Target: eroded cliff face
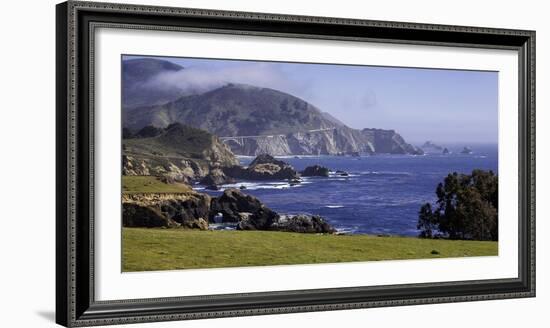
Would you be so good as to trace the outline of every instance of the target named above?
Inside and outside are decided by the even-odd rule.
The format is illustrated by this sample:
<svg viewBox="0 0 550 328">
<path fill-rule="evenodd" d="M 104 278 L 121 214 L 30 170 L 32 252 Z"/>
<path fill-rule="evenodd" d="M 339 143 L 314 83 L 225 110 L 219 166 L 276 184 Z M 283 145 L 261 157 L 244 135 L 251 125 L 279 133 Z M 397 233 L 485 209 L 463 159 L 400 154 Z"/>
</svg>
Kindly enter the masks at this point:
<svg viewBox="0 0 550 328">
<path fill-rule="evenodd" d="M 422 150 L 405 142 L 403 138 L 393 130 L 370 129 L 358 130 L 345 127 L 336 128 L 307 132 L 292 133 L 284 135 L 244 137 L 231 137 L 221 138 L 231 149 L 237 155 L 255 156 L 261 154 L 270 154 L 275 156 L 294 155 L 335 155 L 358 154 L 380 154 L 384 153 L 395 154 L 412 154 L 416 155 L 423 154 Z"/>
<path fill-rule="evenodd" d="M 204 161 L 174 157 L 165 157 L 137 154 L 124 154 L 122 158 L 122 174 L 132 176 L 132 175 L 141 176 L 157 176 L 166 177 L 174 181 L 185 182 L 189 182 L 200 179 L 208 174 L 210 167 L 208 163 Z"/>
<path fill-rule="evenodd" d="M 371 129 L 364 129 L 360 131 L 364 138 L 373 144 L 375 149 L 374 153 L 404 154 L 422 155 L 423 153 L 422 149 L 407 143 L 401 136 L 393 130 Z"/>
</svg>

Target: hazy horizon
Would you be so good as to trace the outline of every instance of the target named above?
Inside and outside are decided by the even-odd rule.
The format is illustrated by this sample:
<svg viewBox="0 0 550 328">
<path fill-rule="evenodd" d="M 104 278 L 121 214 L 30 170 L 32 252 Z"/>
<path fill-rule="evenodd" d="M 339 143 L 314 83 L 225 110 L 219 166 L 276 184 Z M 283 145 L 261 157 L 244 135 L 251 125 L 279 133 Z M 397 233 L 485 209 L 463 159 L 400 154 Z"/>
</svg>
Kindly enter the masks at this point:
<svg viewBox="0 0 550 328">
<path fill-rule="evenodd" d="M 184 67 L 182 71 L 162 74 L 149 82 L 156 87 L 175 86 L 183 90 L 206 91 L 228 83 L 240 83 L 275 89 L 301 98 L 353 128 L 369 128 L 392 129 L 402 135 L 407 142 L 420 144 L 428 140 L 438 143 L 455 144 L 459 143 L 478 144 L 498 144 L 498 72 L 370 66 L 274 62 L 234 60 L 182 58 L 155 56 L 123 56 L 123 60 L 142 58 L 153 58 L 165 60 Z"/>
</svg>

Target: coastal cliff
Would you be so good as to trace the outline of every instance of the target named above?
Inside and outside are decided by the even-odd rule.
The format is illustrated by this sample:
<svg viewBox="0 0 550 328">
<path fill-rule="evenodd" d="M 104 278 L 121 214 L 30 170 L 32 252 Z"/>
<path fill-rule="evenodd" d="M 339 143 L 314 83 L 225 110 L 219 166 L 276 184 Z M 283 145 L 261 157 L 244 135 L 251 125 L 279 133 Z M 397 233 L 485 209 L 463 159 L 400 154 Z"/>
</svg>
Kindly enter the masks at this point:
<svg viewBox="0 0 550 328">
<path fill-rule="evenodd" d="M 284 135 L 276 135 L 245 137 L 222 137 L 221 140 L 228 145 L 235 154 L 239 155 L 254 156 L 266 153 L 276 156 L 295 155 L 342 155 L 365 154 L 378 154 L 382 153 L 395 154 L 408 154 L 419 155 L 424 154 L 422 150 L 406 142 L 399 134 L 392 130 L 370 129 L 357 130 L 346 127 L 335 128 L 306 132 L 291 133 Z"/>
</svg>

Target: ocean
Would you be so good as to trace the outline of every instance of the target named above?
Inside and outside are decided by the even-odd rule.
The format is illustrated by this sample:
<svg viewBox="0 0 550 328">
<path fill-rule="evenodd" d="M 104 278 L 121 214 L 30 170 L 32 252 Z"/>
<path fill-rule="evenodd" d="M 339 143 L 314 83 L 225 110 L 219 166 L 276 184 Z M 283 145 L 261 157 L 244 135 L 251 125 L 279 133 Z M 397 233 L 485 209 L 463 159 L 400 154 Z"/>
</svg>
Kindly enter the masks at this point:
<svg viewBox="0 0 550 328">
<path fill-rule="evenodd" d="M 422 156 L 404 155 L 378 155 L 357 157 L 339 156 L 300 156 L 276 157 L 290 164 L 298 171 L 315 164 L 327 167 L 331 170 L 330 177 L 304 177 L 302 183 L 293 186 L 283 181 L 259 182 L 240 182 L 236 184 L 221 186 L 221 191 L 207 191 L 198 185 L 196 189 L 214 196 L 219 195 L 224 189 L 245 186 L 244 192 L 259 198 L 266 206 L 281 214 L 294 214 L 303 213 L 319 215 L 323 217 L 340 232 L 354 234 L 380 234 L 410 236 L 417 236 L 419 232 L 416 228 L 419 208 L 426 202 L 434 203 L 436 199 L 435 191 L 438 184 L 451 172 L 470 173 L 474 169 L 492 170 L 498 174 L 498 147 L 494 145 L 472 145 L 473 154 L 460 154 L 462 146 L 448 147 L 451 154 L 431 153 Z M 241 165 L 247 165 L 255 158 L 251 157 L 240 157 Z M 349 177 L 336 174 L 337 170 L 349 172 Z M 227 226 L 216 226 L 220 228 L 232 228 Z"/>
</svg>

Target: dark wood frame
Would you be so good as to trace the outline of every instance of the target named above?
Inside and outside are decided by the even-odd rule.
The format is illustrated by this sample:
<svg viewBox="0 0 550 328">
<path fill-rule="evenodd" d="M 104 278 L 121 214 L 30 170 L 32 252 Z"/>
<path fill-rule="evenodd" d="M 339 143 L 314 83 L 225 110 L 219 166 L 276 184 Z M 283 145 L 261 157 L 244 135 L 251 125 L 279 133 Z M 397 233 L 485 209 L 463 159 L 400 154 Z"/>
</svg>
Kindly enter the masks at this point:
<svg viewBox="0 0 550 328">
<path fill-rule="evenodd" d="M 56 322 L 65 326 L 81 326 L 220 317 L 313 311 L 511 298 L 535 296 L 535 32 L 531 31 L 346 19 L 189 9 L 70 1 L 57 5 L 56 108 L 57 137 L 56 198 L 57 215 L 56 242 Z M 519 235 L 519 278 L 487 280 L 325 289 L 149 299 L 137 299 L 110 301 L 98 301 L 94 300 L 93 179 L 93 125 L 94 121 L 93 84 L 93 44 L 94 32 L 97 27 L 144 29 L 177 30 L 286 37 L 397 43 L 416 45 L 444 45 L 448 46 L 511 49 L 519 53 L 519 141 L 519 206 L 518 213 Z"/>
</svg>

